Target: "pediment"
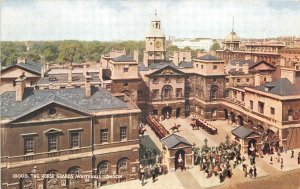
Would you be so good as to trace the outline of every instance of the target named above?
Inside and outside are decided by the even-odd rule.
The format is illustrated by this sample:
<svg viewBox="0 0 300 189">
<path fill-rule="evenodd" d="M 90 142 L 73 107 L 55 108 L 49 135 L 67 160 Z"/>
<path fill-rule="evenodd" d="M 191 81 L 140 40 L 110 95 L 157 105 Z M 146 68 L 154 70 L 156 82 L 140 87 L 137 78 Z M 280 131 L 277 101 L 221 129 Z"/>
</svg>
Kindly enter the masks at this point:
<svg viewBox="0 0 300 189">
<path fill-rule="evenodd" d="M 37 122 L 41 121 L 44 122 L 56 120 L 60 120 L 73 118 L 86 117 L 91 115 L 87 112 L 83 110 L 78 109 L 74 107 L 57 102 L 51 102 L 43 105 L 38 105 L 29 109 L 16 117 L 13 119 L 12 123 L 25 122 Z"/>
<path fill-rule="evenodd" d="M 264 61 L 260 61 L 262 62 L 259 62 L 250 67 L 249 69 L 254 70 L 259 70 L 257 71 L 262 70 L 274 70 L 275 68 L 276 67 Z"/>
<path fill-rule="evenodd" d="M 157 70 L 152 73 L 147 76 L 151 76 L 149 77 L 153 76 L 184 76 L 185 74 L 185 73 L 171 66 L 166 66 L 162 68 L 158 70 Z"/>
<path fill-rule="evenodd" d="M 182 142 L 179 143 L 173 147 L 171 148 L 190 148 L 191 146 L 192 145 Z"/>
</svg>

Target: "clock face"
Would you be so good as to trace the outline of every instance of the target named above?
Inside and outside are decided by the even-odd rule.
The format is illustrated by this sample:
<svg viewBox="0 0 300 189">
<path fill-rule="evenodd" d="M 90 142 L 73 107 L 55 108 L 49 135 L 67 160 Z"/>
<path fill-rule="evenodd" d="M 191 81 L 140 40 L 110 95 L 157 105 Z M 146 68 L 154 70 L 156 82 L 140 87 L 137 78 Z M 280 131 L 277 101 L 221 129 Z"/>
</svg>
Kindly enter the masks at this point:
<svg viewBox="0 0 300 189">
<path fill-rule="evenodd" d="M 161 46 L 161 42 L 159 41 L 158 40 L 155 44 L 156 48 L 160 48 Z"/>
</svg>

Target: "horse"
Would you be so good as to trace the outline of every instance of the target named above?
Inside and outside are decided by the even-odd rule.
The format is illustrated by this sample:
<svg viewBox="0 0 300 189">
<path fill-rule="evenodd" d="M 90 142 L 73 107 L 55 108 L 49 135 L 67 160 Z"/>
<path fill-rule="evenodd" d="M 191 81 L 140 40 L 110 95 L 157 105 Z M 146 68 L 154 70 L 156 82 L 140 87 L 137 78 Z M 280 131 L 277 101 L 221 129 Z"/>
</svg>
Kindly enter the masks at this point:
<svg viewBox="0 0 300 189">
<path fill-rule="evenodd" d="M 179 132 L 179 127 L 181 127 L 181 125 L 179 123 L 177 126 L 174 122 L 174 126 L 169 129 L 173 131 L 171 132 L 174 132 L 174 130 L 178 130 L 176 131 Z"/>
</svg>

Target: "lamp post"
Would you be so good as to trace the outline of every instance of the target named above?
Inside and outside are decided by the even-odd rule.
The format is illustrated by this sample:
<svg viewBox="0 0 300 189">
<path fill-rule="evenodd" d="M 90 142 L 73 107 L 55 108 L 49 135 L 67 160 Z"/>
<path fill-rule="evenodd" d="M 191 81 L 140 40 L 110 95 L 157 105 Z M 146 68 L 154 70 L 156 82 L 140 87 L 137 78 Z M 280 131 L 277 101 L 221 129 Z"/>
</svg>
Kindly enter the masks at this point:
<svg viewBox="0 0 300 189">
<path fill-rule="evenodd" d="M 36 174 L 38 170 L 36 165 L 35 165 L 31 172 L 32 176 L 33 174 L 34 189 L 35 189 L 39 188 L 37 186 L 37 179 Z"/>
</svg>

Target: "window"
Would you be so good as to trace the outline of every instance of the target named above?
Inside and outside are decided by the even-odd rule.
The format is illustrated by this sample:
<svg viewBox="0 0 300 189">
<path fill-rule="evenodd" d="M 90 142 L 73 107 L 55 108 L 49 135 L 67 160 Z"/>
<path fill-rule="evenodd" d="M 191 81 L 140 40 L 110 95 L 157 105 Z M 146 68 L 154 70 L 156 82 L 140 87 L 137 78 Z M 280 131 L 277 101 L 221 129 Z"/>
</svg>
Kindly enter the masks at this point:
<svg viewBox="0 0 300 189">
<path fill-rule="evenodd" d="M 182 97 L 182 88 L 177 88 L 176 91 L 176 96 L 177 98 Z"/>
<path fill-rule="evenodd" d="M 237 79 L 238 84 L 240 81 L 240 79 Z"/>
<path fill-rule="evenodd" d="M 100 133 L 101 132 L 100 140 L 100 143 L 103 143 L 108 142 L 108 129 L 101 129 Z"/>
<path fill-rule="evenodd" d="M 205 68 L 203 67 L 205 66 L 201 65 L 201 69 Z"/>
<path fill-rule="evenodd" d="M 125 140 L 127 137 L 127 131 L 126 133 L 127 128 L 125 127 L 121 127 L 120 130 L 120 140 Z"/>
<path fill-rule="evenodd" d="M 129 65 L 125 65 L 124 68 L 125 69 L 122 71 L 127 72 L 129 71 Z"/>
<path fill-rule="evenodd" d="M 250 100 L 250 109 L 253 110 L 253 102 L 254 101 Z"/>
<path fill-rule="evenodd" d="M 165 86 L 164 86 L 162 90 L 163 90 L 162 93 L 162 97 L 165 98 L 172 98 L 172 90 L 173 90 L 171 86 L 169 85 Z"/>
<path fill-rule="evenodd" d="M 57 134 L 49 134 L 48 137 L 48 151 L 54 151 L 58 150 L 58 138 Z"/>
<path fill-rule="evenodd" d="M 158 78 L 154 78 L 153 81 L 154 84 L 156 84 L 160 81 L 159 80 Z"/>
<path fill-rule="evenodd" d="M 71 148 L 81 147 L 80 146 L 80 133 L 78 132 L 71 132 L 70 134 L 70 138 L 71 142 L 70 140 Z"/>
<path fill-rule="evenodd" d="M 176 82 L 179 83 L 183 82 L 182 81 L 181 78 L 176 78 Z"/>
<path fill-rule="evenodd" d="M 198 64 L 196 64 L 197 69 L 198 68 Z"/>
<path fill-rule="evenodd" d="M 111 90 L 111 85 L 106 85 L 106 90 Z"/>
<path fill-rule="evenodd" d="M 50 114 L 51 116 L 55 115 L 57 111 L 56 110 L 55 108 L 50 108 L 49 112 L 49 116 Z"/>
<path fill-rule="evenodd" d="M 152 97 L 153 99 L 157 99 L 158 98 L 159 90 L 158 89 L 154 89 L 152 93 Z"/>
<path fill-rule="evenodd" d="M 267 81 L 267 78 L 265 76 L 264 81 Z"/>
<path fill-rule="evenodd" d="M 264 103 L 259 101 L 258 104 L 258 112 L 262 114 L 264 113 Z"/>
<path fill-rule="evenodd" d="M 34 138 L 32 137 L 27 137 L 29 138 L 24 138 L 24 154 L 31 153 L 35 152 L 34 151 Z"/>
<path fill-rule="evenodd" d="M 249 82 L 249 79 L 246 79 L 246 82 Z"/>
<path fill-rule="evenodd" d="M 13 87 L 16 86 L 16 81 L 13 81 Z"/>
<path fill-rule="evenodd" d="M 214 64 L 213 69 L 216 70 L 217 68 L 216 64 L 215 66 Z"/>
<path fill-rule="evenodd" d="M 244 94 L 241 95 L 241 100 L 244 101 Z"/>
<path fill-rule="evenodd" d="M 275 108 L 271 107 L 270 110 L 270 112 L 273 116 L 275 113 Z"/>
</svg>

